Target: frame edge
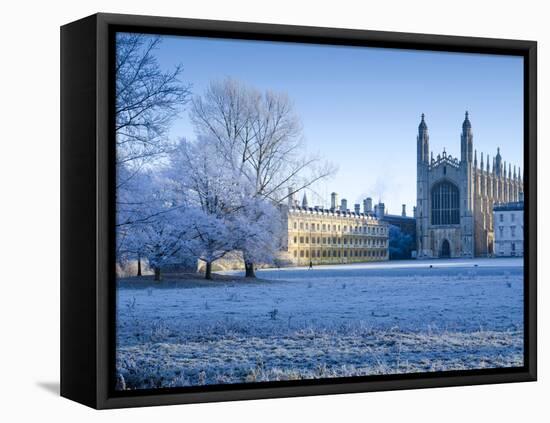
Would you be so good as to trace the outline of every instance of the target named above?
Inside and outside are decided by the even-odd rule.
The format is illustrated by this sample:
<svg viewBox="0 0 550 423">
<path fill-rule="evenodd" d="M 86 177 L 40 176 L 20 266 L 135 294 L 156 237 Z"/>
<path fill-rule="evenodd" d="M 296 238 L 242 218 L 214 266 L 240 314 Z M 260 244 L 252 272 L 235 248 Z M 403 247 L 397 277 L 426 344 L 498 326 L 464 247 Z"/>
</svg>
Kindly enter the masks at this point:
<svg viewBox="0 0 550 423">
<path fill-rule="evenodd" d="M 91 407 L 96 407 L 96 344 L 97 340 L 96 317 L 95 244 L 96 209 L 95 192 L 96 157 L 95 146 L 96 99 L 95 86 L 96 16 L 90 16 L 62 27 L 60 40 L 61 54 L 61 108 L 60 112 L 61 122 L 61 162 L 60 183 L 61 193 L 60 216 L 61 236 L 60 267 L 61 271 L 60 284 L 60 342 L 60 395 Z"/>
<path fill-rule="evenodd" d="M 95 21 L 97 31 L 94 41 L 96 48 L 94 74 L 96 85 L 94 111 L 97 115 L 94 139 L 97 155 L 94 159 L 96 170 L 94 177 L 97 187 L 95 208 L 97 215 L 94 221 L 97 260 L 94 264 L 94 286 L 97 302 L 94 306 L 96 321 L 95 345 L 97 354 L 94 370 L 94 399 L 83 403 L 98 409 L 159 405 L 272 398 L 426 388 L 531 381 L 537 380 L 536 349 L 536 122 L 536 41 L 526 41 L 373 31 L 233 22 L 111 14 L 100 13 L 87 18 Z M 403 43 L 406 38 L 409 45 L 417 45 L 410 40 L 418 36 L 422 41 L 420 49 L 431 49 L 429 44 L 438 43 L 446 49 L 465 45 L 470 49 L 476 49 L 482 46 L 493 49 L 513 49 L 518 55 L 523 54 L 529 63 L 528 85 L 529 109 L 525 116 L 529 138 L 524 140 L 529 156 L 529 189 L 534 195 L 529 196 L 529 247 L 532 252 L 527 263 L 531 270 L 529 296 L 529 349 L 528 366 L 526 370 L 507 374 L 489 375 L 453 376 L 444 379 L 432 377 L 406 380 L 381 381 L 271 388 L 259 387 L 240 390 L 227 390 L 216 392 L 157 394 L 150 395 L 115 397 L 109 397 L 108 354 L 109 307 L 108 296 L 108 258 L 105 253 L 109 238 L 109 205 L 108 190 L 109 186 L 107 161 L 109 145 L 109 123 L 108 119 L 109 79 L 109 28 L 117 25 L 146 26 L 153 28 L 185 28 L 218 30 L 251 34 L 293 34 L 297 36 L 324 37 L 328 39 L 345 41 L 357 37 L 382 41 L 389 39 Z M 62 381 L 62 395 L 72 399 L 79 400 L 64 394 Z M 64 255 L 62 246 L 62 264 Z"/>
</svg>

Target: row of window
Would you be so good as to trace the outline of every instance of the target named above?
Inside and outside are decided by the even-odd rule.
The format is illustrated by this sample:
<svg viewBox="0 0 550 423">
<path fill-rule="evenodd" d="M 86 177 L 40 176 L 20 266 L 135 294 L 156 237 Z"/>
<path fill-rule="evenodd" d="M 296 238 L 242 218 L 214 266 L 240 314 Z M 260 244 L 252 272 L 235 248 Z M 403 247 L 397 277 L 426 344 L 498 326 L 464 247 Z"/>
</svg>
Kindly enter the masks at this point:
<svg viewBox="0 0 550 423">
<path fill-rule="evenodd" d="M 515 222 L 516 217 L 514 213 L 510 213 L 510 220 L 511 222 Z M 504 213 L 499 213 L 499 220 L 500 222 L 504 222 L 504 217 L 505 219 Z"/>
<path fill-rule="evenodd" d="M 387 239 L 375 239 L 353 238 L 347 239 L 349 238 L 325 237 L 311 237 L 311 244 L 331 244 L 356 245 L 379 246 L 387 246 Z M 295 244 L 310 244 L 310 238 L 302 236 L 298 238 L 299 237 L 294 236 L 293 240 Z"/>
<path fill-rule="evenodd" d="M 514 242 L 511 243 L 511 255 L 516 255 L 516 251 L 519 250 L 520 255 L 523 249 L 523 241 L 522 243 L 521 241 L 517 243 L 519 248 L 516 248 L 516 243 Z M 500 255 L 504 255 L 505 253 L 505 248 L 504 244 L 501 244 L 499 253 Z"/>
<path fill-rule="evenodd" d="M 385 234 L 385 228 L 376 226 L 353 226 L 330 224 L 324 224 L 303 222 L 299 222 L 299 230 L 324 231 L 330 231 L 332 228 L 332 231 L 340 231 L 342 227 L 343 232 L 358 233 L 381 234 Z M 295 221 L 293 224 L 293 227 L 296 231 L 298 228 L 298 222 Z"/>
<path fill-rule="evenodd" d="M 327 258 L 334 257 L 332 258 L 343 257 L 361 257 L 382 258 L 386 257 L 387 254 L 385 250 L 357 250 L 353 251 L 343 250 L 312 250 L 311 253 L 311 258 Z M 309 258 L 310 250 L 301 250 L 299 253 L 300 258 Z M 293 255 L 296 259 L 298 256 L 298 251 L 294 250 Z"/>
<path fill-rule="evenodd" d="M 511 237 L 516 237 L 516 226 L 510 226 L 510 233 Z M 499 226 L 499 237 L 502 238 L 504 237 L 504 228 L 503 226 Z"/>
</svg>

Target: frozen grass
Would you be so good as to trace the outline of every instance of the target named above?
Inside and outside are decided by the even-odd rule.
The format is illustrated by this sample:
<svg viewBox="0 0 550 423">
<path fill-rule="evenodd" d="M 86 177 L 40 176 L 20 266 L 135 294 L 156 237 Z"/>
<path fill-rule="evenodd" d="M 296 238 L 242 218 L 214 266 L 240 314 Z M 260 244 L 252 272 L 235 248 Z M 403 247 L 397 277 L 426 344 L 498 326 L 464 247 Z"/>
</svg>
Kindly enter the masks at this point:
<svg viewBox="0 0 550 423">
<path fill-rule="evenodd" d="M 205 284 L 192 280 L 164 285 L 136 283 L 126 280 L 119 284 L 117 306 L 117 365 L 120 389 L 130 389 L 353 376 L 519 366 L 523 364 L 522 262 L 493 260 L 493 267 L 473 261 L 451 266 L 368 267 L 363 265 L 307 269 L 264 270 L 259 272 L 260 282 L 249 283 L 227 276 L 218 282 Z"/>
</svg>

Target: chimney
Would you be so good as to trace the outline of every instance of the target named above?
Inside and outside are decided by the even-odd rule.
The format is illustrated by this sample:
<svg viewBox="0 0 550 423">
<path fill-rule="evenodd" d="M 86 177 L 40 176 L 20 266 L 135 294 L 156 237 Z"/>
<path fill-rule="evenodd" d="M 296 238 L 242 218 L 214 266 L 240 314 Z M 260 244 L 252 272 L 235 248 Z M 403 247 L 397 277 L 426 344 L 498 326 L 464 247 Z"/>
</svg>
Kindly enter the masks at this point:
<svg viewBox="0 0 550 423">
<path fill-rule="evenodd" d="M 402 217 L 406 217 L 407 216 L 406 211 L 406 204 L 402 204 Z"/>
<path fill-rule="evenodd" d="M 337 210 L 338 196 L 339 195 L 335 192 L 334 191 L 331 195 L 331 209 L 333 210 Z"/>
<path fill-rule="evenodd" d="M 369 197 L 364 200 L 364 212 L 366 213 L 370 213 L 373 211 L 372 206 L 372 198 Z"/>
<path fill-rule="evenodd" d="M 341 202 L 341 208 L 340 206 L 341 211 L 347 211 L 347 201 L 346 199 L 342 199 Z"/>
<path fill-rule="evenodd" d="M 355 204 L 354 207 L 354 211 L 356 214 L 360 214 L 360 204 Z"/>
<path fill-rule="evenodd" d="M 382 218 L 385 214 L 385 204 L 380 202 L 377 206 L 376 209 L 376 214 L 378 218 Z"/>
</svg>

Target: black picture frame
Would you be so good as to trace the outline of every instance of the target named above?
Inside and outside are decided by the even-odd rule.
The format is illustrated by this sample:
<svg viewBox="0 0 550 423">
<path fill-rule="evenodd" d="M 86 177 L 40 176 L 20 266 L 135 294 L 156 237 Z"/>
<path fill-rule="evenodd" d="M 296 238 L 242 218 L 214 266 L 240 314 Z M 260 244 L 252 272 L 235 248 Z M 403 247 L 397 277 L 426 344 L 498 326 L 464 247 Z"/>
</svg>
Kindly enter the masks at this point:
<svg viewBox="0 0 550 423">
<path fill-rule="evenodd" d="M 111 14 L 99 13 L 61 27 L 61 395 L 96 409 L 346 393 L 529 381 L 537 379 L 537 248 L 537 174 L 536 151 L 537 125 L 537 44 L 533 41 L 525 41 L 327 28 Z M 113 380 L 114 352 L 114 160 L 113 120 L 110 114 L 114 103 L 113 48 L 115 31 L 132 31 L 146 33 L 203 36 L 224 38 L 459 52 L 513 55 L 524 57 L 524 137 L 525 241 L 526 248 L 524 273 L 524 368 L 515 368 L 363 377 L 327 380 L 264 383 L 128 392 L 115 392 Z"/>
</svg>

